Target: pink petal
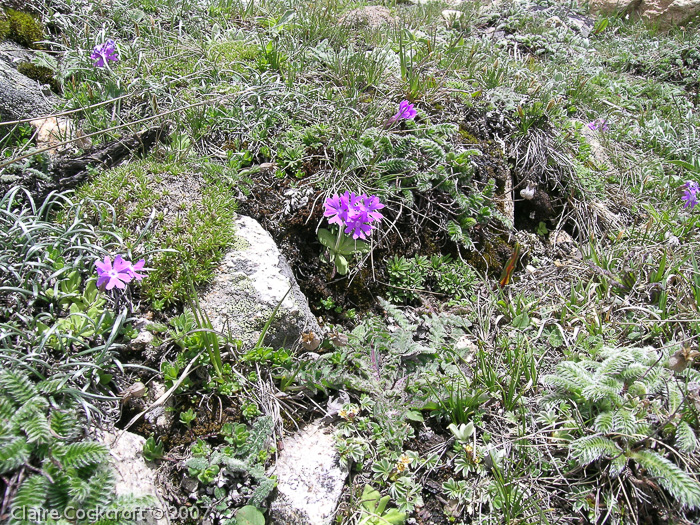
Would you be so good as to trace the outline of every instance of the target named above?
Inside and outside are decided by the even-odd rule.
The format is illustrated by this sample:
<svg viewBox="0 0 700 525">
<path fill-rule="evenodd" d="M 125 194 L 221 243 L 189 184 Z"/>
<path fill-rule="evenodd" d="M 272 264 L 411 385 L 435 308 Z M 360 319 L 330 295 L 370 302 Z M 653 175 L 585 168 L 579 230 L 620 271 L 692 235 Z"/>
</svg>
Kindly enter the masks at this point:
<svg viewBox="0 0 700 525">
<path fill-rule="evenodd" d="M 123 272 L 126 270 L 131 267 L 131 263 L 129 261 L 125 261 L 121 256 L 122 255 L 117 255 L 115 258 L 113 268 L 115 270 L 118 272 Z"/>
<path fill-rule="evenodd" d="M 112 265 L 111 260 L 108 256 L 105 256 L 104 261 L 105 262 L 97 261 L 95 264 L 99 271 L 103 272 L 107 272 L 111 270 L 112 269 Z"/>
</svg>

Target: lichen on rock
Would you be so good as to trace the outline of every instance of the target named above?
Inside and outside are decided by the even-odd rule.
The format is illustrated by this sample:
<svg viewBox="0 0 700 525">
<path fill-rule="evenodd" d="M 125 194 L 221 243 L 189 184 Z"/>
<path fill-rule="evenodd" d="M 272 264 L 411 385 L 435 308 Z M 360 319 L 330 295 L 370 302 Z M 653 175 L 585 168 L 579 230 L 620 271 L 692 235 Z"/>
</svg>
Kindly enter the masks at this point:
<svg viewBox="0 0 700 525">
<path fill-rule="evenodd" d="M 253 346 L 257 341 L 266 323 L 272 316 L 276 308 L 280 306 L 265 336 L 264 344 L 275 347 L 291 347 L 295 345 L 304 331 L 320 332 L 320 328 L 294 278 L 292 271 L 271 237 L 254 219 L 239 215 L 235 221 L 237 241 L 232 249 L 225 255 L 211 284 L 200 297 L 200 305 L 207 312 L 214 328 L 242 341 L 244 348 Z"/>
</svg>

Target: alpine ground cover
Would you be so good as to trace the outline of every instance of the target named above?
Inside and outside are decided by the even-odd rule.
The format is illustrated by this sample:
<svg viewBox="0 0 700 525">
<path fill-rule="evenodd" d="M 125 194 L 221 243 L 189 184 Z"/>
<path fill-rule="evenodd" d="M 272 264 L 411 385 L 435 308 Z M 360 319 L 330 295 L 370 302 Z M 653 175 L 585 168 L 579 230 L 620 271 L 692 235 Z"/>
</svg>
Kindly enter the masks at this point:
<svg viewBox="0 0 700 525">
<path fill-rule="evenodd" d="M 358 20 L 366 2 L 119 0 L 108 3 L 50 0 L 38 10 L 44 33 L 33 63 L 52 72 L 51 85 L 94 148 L 151 124 L 167 126 L 170 138 L 146 155 L 109 169 L 93 166 L 90 181 L 40 202 L 20 187 L 25 177 L 50 177 L 51 163 L 24 122 L 0 127 L 2 198 L 0 202 L 0 382 L 0 468 L 4 515 L 16 508 L 95 508 L 96 497 L 117 507 L 135 503 L 113 497 L 104 451 L 85 433 L 93 421 L 122 428 L 144 407 L 142 398 L 123 392 L 157 378 L 174 391 L 175 419 L 165 432 L 143 419 L 130 428 L 148 438 L 144 454 L 159 464 L 173 503 L 190 500 L 220 524 L 261 520 L 274 496 L 275 479 L 265 473 L 277 455 L 275 438 L 324 414 L 328 399 L 345 399 L 333 415 L 337 449 L 352 473 L 336 516 L 337 523 L 695 523 L 700 517 L 698 470 L 700 285 L 697 189 L 699 183 L 697 26 L 660 33 L 635 21 L 589 17 L 585 6 L 547 1 L 461 4 L 446 23 L 443 3 L 379 2 L 394 20 L 378 28 Z M 301 287 L 324 324 L 317 360 L 308 356 L 311 337 L 294 350 L 245 346 L 213 331 L 196 298 L 236 235 L 231 226 L 235 208 L 260 220 L 292 263 Z M 141 317 L 151 318 L 152 351 L 129 351 Z M 195 491 L 178 493 L 183 475 L 194 481 Z"/>
</svg>

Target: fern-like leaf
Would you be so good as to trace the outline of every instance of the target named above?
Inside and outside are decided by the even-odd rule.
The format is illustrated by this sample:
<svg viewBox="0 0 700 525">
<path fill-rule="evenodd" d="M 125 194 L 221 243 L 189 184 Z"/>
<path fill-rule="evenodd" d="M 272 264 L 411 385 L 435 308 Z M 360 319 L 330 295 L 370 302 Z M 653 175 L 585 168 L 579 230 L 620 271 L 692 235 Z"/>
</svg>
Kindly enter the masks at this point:
<svg viewBox="0 0 700 525">
<path fill-rule="evenodd" d="M 59 393 L 63 388 L 67 382 L 67 378 L 60 378 L 58 379 L 50 379 L 42 381 L 37 384 L 37 388 L 40 393 L 48 395 Z"/>
<path fill-rule="evenodd" d="M 36 386 L 23 374 L 11 370 L 7 370 L 0 374 L 0 387 L 19 405 L 23 405 L 38 394 Z"/>
<path fill-rule="evenodd" d="M 432 140 L 428 139 L 420 139 L 420 149 L 423 154 L 431 163 L 435 163 L 444 161 L 446 156 L 445 152 L 437 143 Z"/>
<path fill-rule="evenodd" d="M 0 474 L 12 471 L 29 461 L 31 450 L 29 446 L 24 438 L 18 438 L 10 442 L 3 444 L 0 448 Z"/>
<path fill-rule="evenodd" d="M 666 489 L 681 505 L 694 509 L 700 508 L 700 483 L 691 477 L 668 459 L 654 452 L 646 450 L 642 450 L 632 454 L 631 457 L 654 476 L 660 485 Z"/>
<path fill-rule="evenodd" d="M 698 447 L 698 440 L 691 426 L 686 421 L 681 421 L 678 425 L 675 433 L 676 445 L 682 452 L 690 453 L 694 452 Z"/>
<path fill-rule="evenodd" d="M 598 375 L 603 376 L 615 376 L 621 374 L 634 360 L 633 356 L 628 352 L 621 350 L 619 352 L 612 355 L 603 361 L 597 372 Z"/>
<path fill-rule="evenodd" d="M 98 442 L 81 442 L 73 443 L 55 448 L 55 454 L 56 457 L 64 468 L 78 468 L 101 463 L 107 459 L 108 452 L 105 446 Z"/>
<path fill-rule="evenodd" d="M 68 469 L 70 487 L 68 493 L 73 502 L 82 504 L 90 494 L 91 489 L 89 481 L 81 479 L 78 475 L 75 469 Z"/>
<path fill-rule="evenodd" d="M 614 425 L 613 420 L 614 413 L 610 411 L 607 411 L 602 413 L 597 416 L 594 422 L 594 429 L 599 432 L 604 433 L 608 433 L 612 431 Z"/>
<path fill-rule="evenodd" d="M 27 441 L 30 443 L 36 443 L 41 444 L 50 442 L 51 438 L 51 431 L 48 420 L 42 412 L 35 412 L 33 416 L 25 421 L 24 430 L 27 436 Z"/>
<path fill-rule="evenodd" d="M 40 474 L 34 474 L 23 482 L 17 491 L 12 502 L 12 507 L 11 516 L 18 516 L 26 515 L 29 509 L 39 509 L 44 507 L 49 482 L 46 477 Z"/>
<path fill-rule="evenodd" d="M 622 400 L 619 395 L 625 386 L 623 382 L 611 377 L 603 377 L 598 381 L 584 388 L 581 393 L 584 398 L 585 399 L 590 402 L 595 402 L 606 398 L 620 403 Z"/>
<path fill-rule="evenodd" d="M 263 503 L 267 498 L 275 487 L 277 482 L 269 478 L 265 478 L 260 480 L 259 484 L 254 491 L 250 498 L 248 502 L 249 505 L 262 506 Z"/>
<path fill-rule="evenodd" d="M 73 412 L 55 410 L 51 413 L 50 424 L 50 428 L 56 435 L 65 440 L 69 441 L 77 437 L 80 430 L 78 420 Z"/>
<path fill-rule="evenodd" d="M 94 508 L 103 507 L 114 499 L 115 483 L 114 473 L 106 462 L 94 473 L 86 480 L 88 483 L 88 490 L 84 498 L 82 503 L 85 508 Z"/>
<path fill-rule="evenodd" d="M 614 457 L 611 461 L 609 465 L 608 473 L 611 478 L 615 478 L 619 476 L 623 471 L 627 464 L 628 458 L 623 453 Z"/>
<path fill-rule="evenodd" d="M 391 158 L 377 163 L 376 167 L 380 171 L 386 173 L 396 174 L 409 173 L 417 170 L 418 166 L 417 163 L 411 160 L 403 158 Z"/>
<path fill-rule="evenodd" d="M 448 138 L 458 132 L 459 128 L 456 124 L 448 123 L 441 123 L 431 126 L 428 130 L 428 135 L 432 137 L 437 135 L 444 138 Z"/>
<path fill-rule="evenodd" d="M 570 445 L 570 453 L 580 466 L 585 466 L 607 455 L 613 457 L 623 452 L 614 441 L 599 435 L 582 437 L 574 441 Z"/>
<path fill-rule="evenodd" d="M 613 430 L 622 434 L 631 435 L 636 434 L 638 429 L 637 419 L 631 410 L 621 410 L 615 411 L 613 418 Z"/>
<path fill-rule="evenodd" d="M 15 405 L 8 399 L 4 396 L 0 398 L 0 420 L 5 419 L 10 419 L 14 413 L 16 409 Z"/>
</svg>

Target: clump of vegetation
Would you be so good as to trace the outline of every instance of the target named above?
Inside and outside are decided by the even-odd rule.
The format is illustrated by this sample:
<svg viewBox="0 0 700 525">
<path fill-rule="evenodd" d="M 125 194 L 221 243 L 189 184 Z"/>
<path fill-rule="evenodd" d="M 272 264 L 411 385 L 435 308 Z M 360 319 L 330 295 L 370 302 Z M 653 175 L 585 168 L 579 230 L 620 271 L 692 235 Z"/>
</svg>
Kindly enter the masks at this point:
<svg viewBox="0 0 700 525">
<path fill-rule="evenodd" d="M 41 42 L 45 39 L 43 24 L 33 15 L 12 9 L 4 9 L 5 17 L 4 21 L 0 18 L 0 39 L 7 38 L 23 46 L 34 49 L 43 49 Z"/>
<path fill-rule="evenodd" d="M 397 25 L 359 30 L 338 22 L 352 6 L 344 2 L 277 0 L 263 2 L 114 0 L 107 10 L 101 2 L 76 2 L 50 19 L 60 39 L 19 69 L 43 82 L 56 77 L 72 119 L 99 148 L 146 125 L 167 128 L 169 139 L 140 158 L 127 158 L 111 168 L 90 167 L 87 184 L 35 203 L 31 188 L 53 180 L 56 163 L 33 152 L 34 127 L 8 124 L 0 131 L 0 180 L 8 189 L 0 203 L 0 467 L 9 490 L 0 513 L 17 506 L 62 508 L 69 499 L 90 510 L 95 495 L 113 503 L 104 448 L 85 438 L 88 417 L 148 436 L 143 456 L 158 463 L 174 504 L 186 500 L 220 523 L 265 523 L 276 480 L 267 476 L 281 439 L 317 417 L 333 426 L 339 458 L 352 473 L 336 515 L 338 523 L 548 523 L 697 522 L 700 518 L 699 410 L 700 188 L 697 27 L 663 33 L 623 18 L 594 18 L 585 10 L 549 0 L 459 5 L 461 16 L 446 24 L 439 4 L 400 3 L 390 6 Z M 225 251 L 235 246 L 234 210 L 257 218 L 285 254 L 304 294 L 323 309 L 321 327 L 283 348 L 243 343 L 215 330 L 196 294 L 211 278 Z M 174 407 L 167 429 L 142 416 L 155 400 L 127 394 L 127 382 L 153 395 L 162 382 Z M 10 34 L 10 15 L 2 16 L 0 33 Z"/>
<path fill-rule="evenodd" d="M 11 508 L 3 509 L 10 517 L 8 523 L 42 522 L 49 518 L 72 517 L 76 523 L 114 523 L 114 517 L 137 506 L 144 510 L 155 503 L 149 498 L 116 497 L 114 490 L 115 478 L 107 448 L 102 444 L 85 439 L 83 421 L 75 404 L 63 397 L 61 382 L 52 379 L 35 383 L 21 371 L 3 370 L 0 374 L 1 393 L 0 398 L 0 472 L 8 481 L 5 503 L 11 501 Z M 53 515 L 42 514 L 48 510 L 53 511 Z"/>
<path fill-rule="evenodd" d="M 48 84 L 55 93 L 60 93 L 61 88 L 59 83 L 55 77 L 54 71 L 49 68 L 26 62 L 22 62 L 17 67 L 17 71 L 31 79 L 36 80 L 43 84 Z"/>
<path fill-rule="evenodd" d="M 221 180 L 207 180 L 192 176 L 188 181 L 188 174 L 197 169 L 195 163 L 166 162 L 145 161 L 135 165 L 120 167 L 103 174 L 80 190 L 79 195 L 86 198 L 101 198 L 113 206 L 118 223 L 128 225 L 124 230 L 125 245 L 134 248 L 137 241 L 142 242 L 138 249 L 150 256 L 149 263 L 153 268 L 149 279 L 143 283 L 143 292 L 158 309 L 175 304 L 186 304 L 192 287 L 207 282 L 224 252 L 235 240 L 235 230 L 233 223 L 236 207 L 230 188 Z"/>
</svg>

